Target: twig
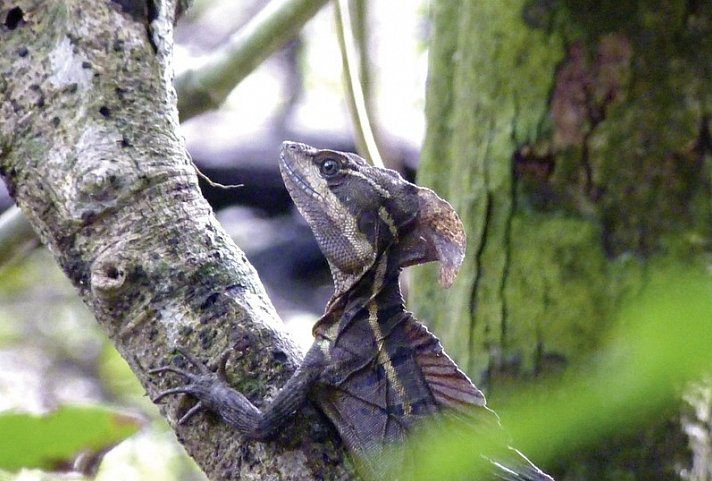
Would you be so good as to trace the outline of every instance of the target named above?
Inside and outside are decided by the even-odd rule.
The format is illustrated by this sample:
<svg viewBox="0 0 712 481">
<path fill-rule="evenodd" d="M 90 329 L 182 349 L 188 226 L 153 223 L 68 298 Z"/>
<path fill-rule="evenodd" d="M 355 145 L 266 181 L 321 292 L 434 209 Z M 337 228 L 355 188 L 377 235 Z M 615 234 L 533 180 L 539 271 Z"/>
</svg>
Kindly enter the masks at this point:
<svg viewBox="0 0 712 481">
<path fill-rule="evenodd" d="M 201 66 L 185 71 L 176 78 L 175 85 L 178 95 L 178 108 L 182 121 L 219 106 L 233 89 L 239 83 L 268 57 L 298 34 L 306 22 L 315 15 L 328 0 L 272 0 L 266 7 L 229 39 L 225 46 L 206 57 Z"/>
<path fill-rule="evenodd" d="M 380 155 L 369 117 L 363 90 L 356 67 L 358 60 L 353 43 L 354 37 L 352 32 L 348 0 L 337 0 L 335 4 L 335 17 L 337 34 L 342 57 L 342 63 L 345 77 L 345 81 L 351 116 L 356 134 L 359 151 L 363 155 L 374 165 L 383 167 L 384 163 Z"/>
</svg>

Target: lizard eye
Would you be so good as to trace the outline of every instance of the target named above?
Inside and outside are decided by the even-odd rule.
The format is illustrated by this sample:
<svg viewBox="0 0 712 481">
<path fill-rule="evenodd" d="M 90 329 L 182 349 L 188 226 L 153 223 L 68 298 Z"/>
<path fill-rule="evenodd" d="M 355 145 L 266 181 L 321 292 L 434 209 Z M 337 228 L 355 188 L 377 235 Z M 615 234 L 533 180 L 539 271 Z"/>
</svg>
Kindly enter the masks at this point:
<svg viewBox="0 0 712 481">
<path fill-rule="evenodd" d="M 323 177 L 327 178 L 332 177 L 337 174 L 340 169 L 340 165 L 339 162 L 331 158 L 326 158 L 320 165 L 320 172 Z"/>
</svg>

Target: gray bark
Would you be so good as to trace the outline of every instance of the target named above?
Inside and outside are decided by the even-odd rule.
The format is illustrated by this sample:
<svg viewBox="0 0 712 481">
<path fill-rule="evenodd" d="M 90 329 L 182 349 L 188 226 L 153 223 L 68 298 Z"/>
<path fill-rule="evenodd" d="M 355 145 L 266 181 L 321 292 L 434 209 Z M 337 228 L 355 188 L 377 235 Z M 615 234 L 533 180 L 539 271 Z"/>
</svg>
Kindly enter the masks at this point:
<svg viewBox="0 0 712 481">
<path fill-rule="evenodd" d="M 0 171 L 16 202 L 151 396 L 176 383 L 176 378 L 149 376 L 146 370 L 178 361 L 174 348 L 180 344 L 204 360 L 215 359 L 225 350 L 232 352 L 228 364 L 229 381 L 254 400 L 273 393 L 291 376 L 301 356 L 287 336 L 252 267 L 220 226 L 198 189 L 196 174 L 177 131 L 178 119 L 171 64 L 174 1 L 144 3 L 138 1 L 20 0 L 0 6 Z M 343 464 L 343 452 L 334 434 L 313 409 L 305 409 L 274 443 L 244 443 L 239 435 L 209 415 L 201 414 L 180 427 L 174 423 L 189 405 L 179 397 L 170 399 L 163 410 L 184 446 L 211 479 L 352 479 Z"/>
</svg>

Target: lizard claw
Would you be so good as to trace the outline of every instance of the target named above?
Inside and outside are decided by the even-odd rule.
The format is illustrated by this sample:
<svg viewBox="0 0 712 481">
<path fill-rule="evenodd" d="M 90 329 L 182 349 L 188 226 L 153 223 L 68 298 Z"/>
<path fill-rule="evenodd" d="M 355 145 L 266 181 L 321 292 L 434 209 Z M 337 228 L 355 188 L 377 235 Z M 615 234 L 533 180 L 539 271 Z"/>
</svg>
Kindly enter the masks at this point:
<svg viewBox="0 0 712 481">
<path fill-rule="evenodd" d="M 176 346 L 176 350 L 187 360 L 195 367 L 196 367 L 201 374 L 212 374 L 212 370 L 211 372 L 205 364 L 196 358 L 186 350 L 180 346 Z"/>
<path fill-rule="evenodd" d="M 160 366 L 147 372 L 151 374 L 171 373 L 180 377 L 181 381 L 174 386 L 163 390 L 152 399 L 153 403 L 158 403 L 168 396 L 183 394 L 194 398 L 195 402 L 185 410 L 181 408 L 175 413 L 176 425 L 185 424 L 188 420 L 201 411 L 207 411 L 214 414 L 234 428 L 257 439 L 264 439 L 273 432 L 271 427 L 263 419 L 262 413 L 243 395 L 231 387 L 225 379 L 226 364 L 231 350 L 227 350 L 220 355 L 216 362 L 210 364 L 212 369 L 205 363 L 190 355 L 185 349 L 179 347 L 175 349 L 187 360 L 188 366 L 178 367 L 170 365 Z"/>
<path fill-rule="evenodd" d="M 202 401 L 199 401 L 194 405 L 178 420 L 178 424 L 183 425 L 192 417 L 204 408 Z"/>
<path fill-rule="evenodd" d="M 170 395 L 181 394 L 193 394 L 194 386 L 189 384 L 189 385 L 182 386 L 174 388 L 167 389 L 160 392 L 156 397 L 152 398 L 152 402 L 158 403 L 164 398 Z"/>
<path fill-rule="evenodd" d="M 158 403 L 166 397 L 171 395 L 184 394 L 192 396 L 199 401 L 189 409 L 179 420 L 177 424 L 183 424 L 201 410 L 206 407 L 203 401 L 214 384 L 223 382 L 224 378 L 225 366 L 228 356 L 229 350 L 222 354 L 218 366 L 218 373 L 211 371 L 207 365 L 192 355 L 186 350 L 181 347 L 176 347 L 176 351 L 190 363 L 195 372 L 188 369 L 184 369 L 169 365 L 161 366 L 148 371 L 149 374 L 160 374 L 166 372 L 177 374 L 184 379 L 184 384 L 171 388 L 166 389 L 158 393 L 152 400 L 154 403 Z"/>
<path fill-rule="evenodd" d="M 194 374 L 186 370 L 178 368 L 171 366 L 163 366 L 156 368 L 146 371 L 150 374 L 159 374 L 165 372 L 172 372 L 181 375 L 186 378 L 190 379 Z"/>
</svg>

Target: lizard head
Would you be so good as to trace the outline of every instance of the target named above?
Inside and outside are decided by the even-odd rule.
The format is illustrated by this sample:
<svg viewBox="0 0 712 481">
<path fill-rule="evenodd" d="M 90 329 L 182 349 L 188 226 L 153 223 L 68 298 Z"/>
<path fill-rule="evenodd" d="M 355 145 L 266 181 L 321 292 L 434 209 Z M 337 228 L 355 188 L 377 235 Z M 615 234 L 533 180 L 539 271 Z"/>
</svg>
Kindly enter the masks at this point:
<svg viewBox="0 0 712 481">
<path fill-rule="evenodd" d="M 356 154 L 317 149 L 301 143 L 286 142 L 282 143 L 280 170 L 285 184 L 298 209 L 309 224 L 330 266 L 337 294 L 345 292 L 367 271 L 372 267 L 380 254 L 387 251 L 397 259 L 400 267 L 434 261 L 441 261 L 440 282 L 446 287 L 452 284 L 464 257 L 465 236 L 462 224 L 452 207 L 432 191 L 407 182 L 395 171 L 371 166 Z"/>
</svg>

